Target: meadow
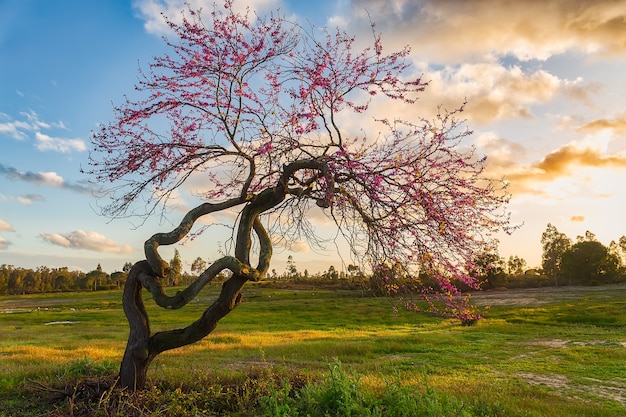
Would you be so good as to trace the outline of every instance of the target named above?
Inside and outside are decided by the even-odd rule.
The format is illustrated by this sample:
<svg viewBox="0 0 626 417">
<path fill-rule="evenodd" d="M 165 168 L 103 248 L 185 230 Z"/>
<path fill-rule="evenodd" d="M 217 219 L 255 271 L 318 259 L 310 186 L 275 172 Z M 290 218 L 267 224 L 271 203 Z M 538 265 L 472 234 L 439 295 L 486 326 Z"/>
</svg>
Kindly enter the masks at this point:
<svg viewBox="0 0 626 417">
<path fill-rule="evenodd" d="M 189 415 L 348 416 L 551 416 L 623 416 L 626 412 L 626 286 L 570 287 L 483 292 L 473 295 L 475 303 L 486 308 L 484 319 L 474 326 L 462 326 L 456 321 L 394 309 L 393 300 L 363 296 L 360 290 L 274 288 L 258 283 L 245 287 L 243 304 L 221 321 L 216 331 L 199 343 L 157 356 L 149 374 L 151 389 L 134 395 L 114 389 L 114 377 L 125 346 L 127 328 L 119 291 L 29 295 L 0 298 L 0 416 L 123 416 Z M 195 320 L 216 294 L 218 286 L 205 289 L 191 305 L 178 311 L 161 310 L 146 299 L 153 331 L 181 326 Z"/>
</svg>

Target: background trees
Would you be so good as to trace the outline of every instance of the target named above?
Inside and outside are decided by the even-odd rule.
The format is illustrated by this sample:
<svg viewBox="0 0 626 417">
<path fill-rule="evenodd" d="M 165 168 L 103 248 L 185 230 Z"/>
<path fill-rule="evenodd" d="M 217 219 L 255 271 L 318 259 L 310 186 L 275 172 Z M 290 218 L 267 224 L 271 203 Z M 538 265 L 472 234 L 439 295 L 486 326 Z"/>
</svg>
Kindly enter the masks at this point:
<svg viewBox="0 0 626 417">
<path fill-rule="evenodd" d="M 619 258 L 614 254 L 610 253 L 607 247 L 595 240 L 583 240 L 574 244 L 561 255 L 561 263 L 562 274 L 568 281 L 568 285 L 594 285 L 610 283 L 614 281 L 618 273 L 620 262 Z"/>
<path fill-rule="evenodd" d="M 558 286 L 562 276 L 561 261 L 563 253 L 571 247 L 572 243 L 571 239 L 564 234 L 558 231 L 556 227 L 549 223 L 547 226 L 546 231 L 542 234 L 541 241 L 543 249 L 542 256 L 542 268 L 544 273 L 550 278 L 554 280 L 554 285 Z"/>
<path fill-rule="evenodd" d="M 543 254 L 542 259 L 543 273 L 553 279 L 555 285 L 595 285 L 614 282 L 623 268 L 622 259 L 620 255 L 621 246 L 612 241 L 608 248 L 598 241 L 592 232 L 586 231 L 585 236 L 577 236 L 577 242 L 573 245 L 571 239 L 556 229 L 552 224 L 548 224 L 546 231 L 542 234 Z M 626 242 L 626 237 L 622 236 L 619 241 Z"/>
</svg>

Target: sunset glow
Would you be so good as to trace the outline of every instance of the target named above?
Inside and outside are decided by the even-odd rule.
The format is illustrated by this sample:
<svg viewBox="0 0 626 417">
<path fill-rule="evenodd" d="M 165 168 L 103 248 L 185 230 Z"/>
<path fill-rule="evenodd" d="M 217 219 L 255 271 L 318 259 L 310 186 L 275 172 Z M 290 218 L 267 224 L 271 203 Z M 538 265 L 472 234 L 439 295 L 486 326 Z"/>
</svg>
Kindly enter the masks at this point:
<svg viewBox="0 0 626 417">
<path fill-rule="evenodd" d="M 487 156 L 487 175 L 509 182 L 511 223 L 521 227 L 511 235 L 500 235 L 500 256 L 519 255 L 532 267 L 541 264 L 541 234 L 549 222 L 573 239 L 591 230 L 605 246 L 626 234 L 624 177 L 626 173 L 626 9 L 620 2 L 557 0 L 539 2 L 370 0 L 320 0 L 313 5 L 297 0 L 237 0 L 237 6 L 249 6 L 261 15 L 277 8 L 301 22 L 339 27 L 366 43 L 371 41 L 370 19 L 375 21 L 386 53 L 410 46 L 414 73 L 430 83 L 415 105 L 391 105 L 373 100 L 371 105 L 383 117 L 407 120 L 434 119 L 439 108 L 453 110 L 468 101 L 462 116 L 473 133 L 465 142 Z M 197 193 L 202 187 L 201 177 L 177 194 L 165 217 L 157 215 L 145 222 L 132 218 L 111 221 L 98 215 L 98 208 L 108 203 L 97 198 L 81 169 L 87 169 L 91 131 L 113 119 L 111 102 L 119 105 L 137 82 L 138 66 L 145 69 L 152 56 L 163 54 L 166 46 L 161 37 L 168 34 L 160 12 L 177 19 L 185 0 L 130 0 L 126 2 L 88 2 L 73 0 L 58 6 L 53 2 L 14 0 L 0 4 L 0 198 L 0 263 L 30 268 L 43 265 L 93 270 L 99 262 L 108 273 L 143 258 L 143 242 L 155 232 L 170 230 L 188 209 L 198 203 Z M 270 267 L 281 273 L 290 254 L 301 271 L 315 272 L 347 266 L 351 259 L 339 257 L 333 243 L 325 251 L 314 250 L 302 240 L 277 250 Z M 197 256 L 211 261 L 227 246 L 228 233 L 212 233 L 179 246 L 186 270 Z M 363 129 L 376 136 L 377 123 L 354 119 L 343 124 L 356 135 Z M 191 6 L 210 8 L 211 1 L 193 0 Z M 313 213 L 313 224 L 321 229 L 327 225 Z"/>
</svg>

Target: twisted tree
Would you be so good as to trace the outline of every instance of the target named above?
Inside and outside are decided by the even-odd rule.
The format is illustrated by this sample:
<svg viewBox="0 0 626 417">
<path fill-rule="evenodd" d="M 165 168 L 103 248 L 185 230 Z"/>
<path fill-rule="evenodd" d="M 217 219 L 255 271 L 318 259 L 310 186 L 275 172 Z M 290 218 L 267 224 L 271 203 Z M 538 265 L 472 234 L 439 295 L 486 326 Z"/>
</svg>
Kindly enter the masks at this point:
<svg viewBox="0 0 626 417">
<path fill-rule="evenodd" d="M 120 373 L 121 386 L 137 389 L 144 386 L 149 364 L 159 353 L 198 341 L 209 334 L 220 320 L 241 302 L 241 289 L 247 281 L 263 279 L 269 269 L 274 236 L 289 240 L 305 237 L 316 243 L 315 232 L 306 217 L 310 210 L 321 207 L 349 243 L 355 262 L 364 265 L 400 265 L 418 281 L 424 276 L 436 284 L 416 286 L 434 310 L 465 320 L 476 318 L 456 288 L 455 283 L 475 284 L 468 272 L 475 255 L 493 244 L 491 234 L 508 226 L 508 218 L 503 208 L 508 198 L 502 182 L 483 177 L 484 160 L 460 142 L 470 133 L 456 117 L 462 108 L 429 120 L 418 117 L 411 121 L 372 118 L 370 106 L 374 100 L 413 104 L 426 85 L 419 77 L 410 77 L 409 48 L 384 55 L 379 33 L 372 28 L 372 44 L 364 49 L 356 48 L 354 38 L 338 30 L 301 27 L 278 14 L 260 17 L 250 12 L 236 13 L 230 0 L 206 14 L 189 9 L 180 23 L 165 18 L 173 34 L 167 43 L 174 54 L 156 57 L 136 86 L 138 96 L 115 108 L 115 120 L 94 132 L 90 173 L 99 184 L 109 184 L 110 201 L 103 213 L 114 217 L 128 214 L 135 201 L 148 202 L 142 215 L 148 216 L 166 205 L 173 192 L 194 177 L 205 181 L 204 203 L 189 211 L 173 231 L 156 234 L 145 242 L 145 260 L 135 264 L 129 274 L 122 301 L 131 329 Z M 160 245 L 172 245 L 185 237 L 200 216 L 233 209 L 239 213 L 233 227 L 234 252 L 212 262 L 193 284 L 172 297 L 165 293 L 162 282 L 168 267 L 157 251 Z M 152 334 L 140 292 L 146 288 L 159 306 L 172 309 L 183 307 L 215 276 L 226 269 L 232 271 L 219 296 L 195 322 L 184 328 Z M 343 125 L 377 122 L 381 131 L 372 137 L 365 129 L 353 131 Z"/>
</svg>

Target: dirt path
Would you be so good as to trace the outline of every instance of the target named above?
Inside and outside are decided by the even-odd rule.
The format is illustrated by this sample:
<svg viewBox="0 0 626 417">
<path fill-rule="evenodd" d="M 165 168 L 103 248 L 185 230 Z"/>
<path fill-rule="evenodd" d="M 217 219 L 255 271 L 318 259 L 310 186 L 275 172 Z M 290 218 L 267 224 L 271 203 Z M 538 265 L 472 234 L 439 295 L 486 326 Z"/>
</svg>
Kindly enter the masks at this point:
<svg viewBox="0 0 626 417">
<path fill-rule="evenodd" d="M 507 306 L 538 306 L 552 302 L 570 300 L 574 301 L 582 298 L 590 294 L 601 295 L 603 292 L 614 296 L 615 293 L 620 291 L 626 293 L 626 284 L 619 284 L 617 285 L 595 286 L 550 287 L 538 288 L 512 289 L 510 290 L 504 289 L 498 289 L 472 293 L 472 299 L 475 304 L 483 306 L 486 305 L 494 306 L 498 305 Z"/>
</svg>

